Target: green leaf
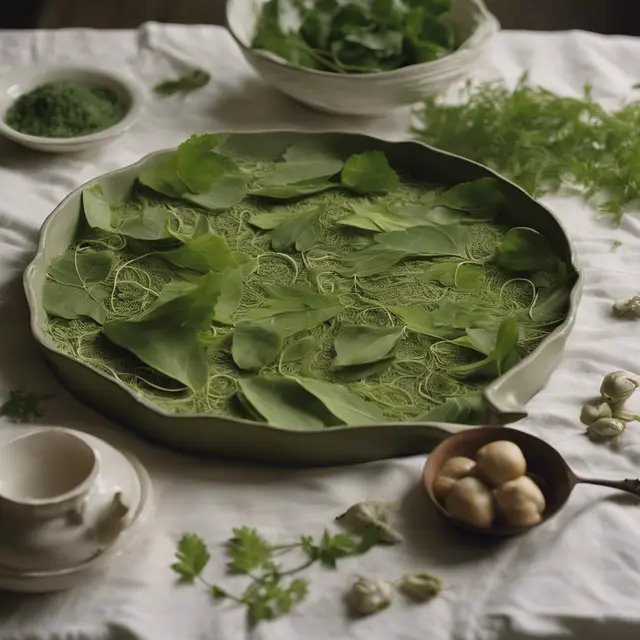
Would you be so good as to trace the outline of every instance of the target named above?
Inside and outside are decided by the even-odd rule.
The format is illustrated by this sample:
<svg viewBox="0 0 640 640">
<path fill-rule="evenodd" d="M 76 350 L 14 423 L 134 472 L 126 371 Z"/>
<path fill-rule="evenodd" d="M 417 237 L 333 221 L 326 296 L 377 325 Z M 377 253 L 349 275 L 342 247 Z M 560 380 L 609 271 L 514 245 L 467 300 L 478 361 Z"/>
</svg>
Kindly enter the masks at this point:
<svg viewBox="0 0 640 640">
<path fill-rule="evenodd" d="M 435 324 L 431 313 L 420 307 L 409 307 L 387 306 L 388 311 L 401 318 L 409 330 L 438 339 L 451 339 L 456 338 L 462 335 L 462 331 L 451 326 Z"/>
<path fill-rule="evenodd" d="M 9 391 L 9 397 L 0 407 L 0 416 L 3 416 L 14 422 L 21 423 L 31 423 L 44 415 L 44 410 L 42 406 L 42 402 L 51 398 L 51 395 L 40 395 L 27 391 L 24 385 Z"/>
<path fill-rule="evenodd" d="M 240 369 L 257 372 L 273 363 L 277 358 L 282 346 L 283 339 L 276 331 L 270 330 L 259 325 L 245 322 L 236 324 L 233 337 L 232 352 L 233 360 Z"/>
<path fill-rule="evenodd" d="M 301 161 L 277 163 L 270 172 L 260 178 L 261 186 L 276 185 L 280 186 L 284 185 L 307 184 L 314 181 L 323 180 L 327 180 L 341 171 L 344 165 L 341 159 L 328 158 L 330 159 L 318 159 L 305 161 Z"/>
<path fill-rule="evenodd" d="M 496 266 L 509 272 L 543 271 L 547 270 L 554 271 L 558 268 L 558 259 L 546 238 L 538 232 L 532 229 L 524 227 L 516 227 L 507 231 L 501 243 L 498 245 L 494 259 Z"/>
<path fill-rule="evenodd" d="M 482 360 L 473 363 L 451 367 L 448 371 L 450 375 L 461 378 L 484 377 L 498 377 L 518 362 L 519 358 L 516 352 L 519 335 L 518 327 L 514 319 L 510 317 L 505 317 L 500 324 L 497 333 L 495 348 Z M 483 343 L 482 347 L 486 349 L 489 345 Z"/>
<path fill-rule="evenodd" d="M 486 409 L 483 398 L 482 393 L 478 392 L 473 392 L 462 396 L 448 398 L 446 401 L 425 413 L 413 419 L 414 422 L 436 422 L 466 424 L 479 424 L 484 418 L 486 413 Z"/>
<path fill-rule="evenodd" d="M 157 253 L 156 256 L 180 267 L 194 270 L 203 273 L 211 271 L 220 272 L 229 267 L 233 268 L 238 266 L 237 256 L 230 249 L 224 237 L 213 233 L 208 233 L 194 238 L 173 232 L 172 236 L 183 243 L 181 247 Z"/>
<path fill-rule="evenodd" d="M 320 182 L 316 183 L 304 183 L 285 185 L 268 185 L 251 190 L 250 194 L 254 196 L 280 200 L 285 200 L 298 198 L 323 192 L 337 187 L 337 184 L 325 182 Z"/>
<path fill-rule="evenodd" d="M 233 573 L 247 574 L 261 567 L 271 559 L 272 552 L 271 547 L 267 541 L 258 533 L 256 529 L 245 526 L 233 529 L 233 537 L 227 541 L 226 548 L 227 554 L 230 559 L 227 565 L 229 571 Z"/>
<path fill-rule="evenodd" d="M 102 187 L 98 184 L 82 190 L 82 200 L 85 217 L 89 226 L 109 232 L 113 231 L 111 222 L 112 214 L 111 206 L 104 197 Z"/>
<path fill-rule="evenodd" d="M 433 264 L 422 273 L 417 276 L 417 280 L 424 282 L 438 281 L 445 286 L 462 291 L 476 291 L 482 287 L 485 281 L 485 277 L 483 269 L 478 265 L 456 262 L 438 263 Z"/>
<path fill-rule="evenodd" d="M 342 161 L 341 155 L 330 147 L 323 135 L 314 135 L 312 136 L 307 136 L 301 139 L 289 146 L 283 155 L 282 159 L 287 162 L 304 162 L 321 160 L 326 161 L 332 160 Z"/>
<path fill-rule="evenodd" d="M 335 569 L 338 559 L 354 555 L 358 549 L 358 542 L 346 533 L 330 534 L 326 528 L 318 544 L 314 544 L 311 538 L 305 537 L 302 540 L 302 549 L 311 560 L 318 561 L 326 567 Z"/>
<path fill-rule="evenodd" d="M 196 194 L 192 193 L 184 193 L 181 197 L 185 200 L 211 212 L 216 212 L 228 209 L 238 204 L 243 200 L 247 193 L 247 189 L 245 181 L 242 177 L 233 175 L 225 175 L 214 181 L 209 191 L 205 193 Z"/>
<path fill-rule="evenodd" d="M 308 336 L 295 341 L 291 344 L 283 351 L 280 359 L 282 363 L 289 363 L 301 361 L 308 357 L 317 347 L 317 340 L 312 336 Z"/>
<path fill-rule="evenodd" d="M 211 273 L 202 277 L 197 285 L 185 293 L 154 307 L 140 315 L 128 320 L 114 320 L 104 323 L 103 328 L 105 336 L 115 344 L 130 351 L 146 364 L 160 372 L 180 382 L 195 391 L 205 386 L 208 374 L 207 347 L 198 337 L 210 327 L 214 316 L 216 304 L 220 295 L 220 274 Z"/>
<path fill-rule="evenodd" d="M 216 585 L 211 586 L 211 593 L 212 597 L 216 600 L 222 600 L 228 598 L 229 594 L 223 589 Z"/>
<path fill-rule="evenodd" d="M 285 429 L 300 431 L 321 429 L 339 423 L 313 395 L 304 392 L 296 380 L 282 377 L 277 375 L 241 375 L 238 380 L 240 389 L 245 399 L 257 413 L 263 417 L 265 421 L 271 425 Z"/>
<path fill-rule="evenodd" d="M 568 305 L 569 298 L 572 291 L 572 285 L 568 284 L 560 284 L 549 289 L 541 293 L 529 310 L 525 311 L 520 314 L 526 321 L 530 318 L 533 322 L 542 323 L 557 321 L 561 319 Z"/>
<path fill-rule="evenodd" d="M 406 230 L 383 233 L 376 235 L 374 239 L 377 244 L 386 248 L 405 251 L 415 256 L 428 256 L 447 255 L 465 257 L 468 236 L 464 227 L 457 225 L 446 225 L 424 224 Z"/>
<path fill-rule="evenodd" d="M 171 228 L 172 223 L 177 227 L 177 218 L 172 212 L 160 206 L 151 206 L 145 205 L 139 213 L 124 220 L 117 230 L 118 233 L 137 240 L 160 240 L 172 237 Z"/>
<path fill-rule="evenodd" d="M 494 220 L 504 207 L 504 196 L 501 190 L 499 181 L 494 178 L 483 178 L 470 182 L 458 184 L 439 196 L 433 207 L 441 207 L 464 212 L 478 222 L 490 222 Z"/>
<path fill-rule="evenodd" d="M 156 157 L 146 162 L 138 176 L 139 181 L 144 185 L 154 191 L 170 197 L 179 197 L 184 193 L 188 191 L 187 187 L 178 175 L 178 161 L 176 153 L 172 153 L 167 157 Z"/>
<path fill-rule="evenodd" d="M 376 375 L 381 375 L 395 363 L 395 356 L 391 356 L 371 363 L 360 365 L 355 365 L 339 368 L 335 368 L 332 372 L 332 377 L 339 382 L 355 382 Z"/>
<path fill-rule="evenodd" d="M 172 95 L 176 93 L 188 94 L 205 86 L 210 82 L 210 74 L 202 70 L 197 69 L 178 78 L 165 80 L 155 85 L 154 88 L 155 93 L 162 95 Z"/>
<path fill-rule="evenodd" d="M 179 177 L 193 194 L 202 194 L 208 192 L 216 180 L 224 175 L 237 170 L 236 164 L 229 158 L 210 151 L 215 148 L 224 141 L 224 136 L 212 134 L 207 134 L 199 136 L 193 135 L 187 140 L 180 144 L 177 150 L 177 169 Z"/>
<path fill-rule="evenodd" d="M 491 310 L 474 303 L 458 301 L 452 301 L 444 300 L 435 310 L 431 312 L 431 319 L 436 326 L 453 328 L 458 329 L 467 329 L 468 327 L 484 325 L 494 322 L 494 317 Z"/>
<path fill-rule="evenodd" d="M 342 422 L 348 425 L 362 425 L 376 423 L 386 420 L 376 404 L 366 401 L 349 391 L 341 385 L 317 379 L 307 378 L 298 378 L 297 381 L 300 386 L 321 401 L 329 412 Z"/>
<path fill-rule="evenodd" d="M 351 277 L 355 275 L 365 277 L 385 272 L 403 260 L 411 256 L 411 253 L 404 250 L 392 249 L 376 244 L 359 250 L 344 254 L 341 259 L 346 268 L 340 272 L 342 276 Z"/>
<path fill-rule="evenodd" d="M 293 211 L 283 208 L 272 208 L 269 212 L 254 214 L 249 219 L 250 224 L 262 230 L 269 230 L 276 229 L 281 223 L 298 218 L 302 214 L 298 211 Z"/>
<path fill-rule="evenodd" d="M 321 240 L 322 232 L 322 227 L 320 223 L 320 218 L 322 210 L 319 208 L 308 212 L 304 213 L 294 218 L 282 222 L 271 234 L 272 244 L 272 248 L 276 251 L 280 252 L 294 247 L 297 251 L 302 252 L 307 251 Z"/>
<path fill-rule="evenodd" d="M 105 320 L 107 313 L 103 303 L 109 293 L 109 289 L 102 283 L 108 278 L 114 263 L 114 255 L 112 251 L 87 252 L 71 249 L 51 263 L 43 289 L 43 307 L 49 315 L 70 319 L 87 316 L 102 324 Z"/>
<path fill-rule="evenodd" d="M 400 181 L 396 172 L 390 167 L 385 154 L 380 151 L 368 151 L 363 153 L 350 156 L 344 166 L 341 176 L 341 180 L 343 185 L 357 192 L 366 194 L 375 193 L 385 193 L 397 189 L 400 185 Z"/>
<path fill-rule="evenodd" d="M 202 572 L 206 566 L 210 558 L 210 554 L 205 544 L 201 538 L 195 534 L 192 533 L 183 535 L 178 544 L 178 550 L 176 554 L 177 562 L 170 567 L 180 575 L 181 581 L 186 582 L 193 582 Z"/>
<path fill-rule="evenodd" d="M 420 222 L 411 219 L 407 217 L 403 217 L 393 212 L 389 205 L 382 203 L 372 203 L 368 202 L 363 204 L 356 203 L 350 204 L 355 213 L 343 217 L 337 220 L 336 223 L 343 226 L 348 226 L 378 232 L 385 232 L 403 230 L 420 224 Z"/>
<path fill-rule="evenodd" d="M 349 325 L 343 327 L 335 340 L 334 348 L 336 352 L 336 356 L 330 365 L 334 368 L 347 367 L 372 363 L 387 358 L 396 346 L 403 333 L 403 327 L 380 327 L 357 325 Z"/>
</svg>

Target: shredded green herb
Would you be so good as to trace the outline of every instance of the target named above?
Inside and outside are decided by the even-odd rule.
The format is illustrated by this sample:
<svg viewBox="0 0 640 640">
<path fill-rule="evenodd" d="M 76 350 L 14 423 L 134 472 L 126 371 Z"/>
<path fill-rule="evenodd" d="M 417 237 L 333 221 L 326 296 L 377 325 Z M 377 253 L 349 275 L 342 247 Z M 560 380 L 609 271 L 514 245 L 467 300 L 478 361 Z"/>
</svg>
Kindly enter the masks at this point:
<svg viewBox="0 0 640 640">
<path fill-rule="evenodd" d="M 525 74 L 512 92 L 500 81 L 467 86 L 458 104 L 444 104 L 436 98 L 426 99 L 422 113 L 423 125 L 416 131 L 420 138 L 428 144 L 477 161 L 499 172 L 535 196 L 559 190 L 563 186 L 574 186 L 582 189 L 587 198 L 599 197 L 598 209 L 603 214 L 612 216 L 614 223 L 618 224 L 626 207 L 640 199 L 640 105 L 633 103 L 609 113 L 594 101 L 590 86 L 586 86 L 582 98 L 561 97 L 542 88 L 529 86 Z"/>
<path fill-rule="evenodd" d="M 42 85 L 18 98 L 7 111 L 5 121 L 8 126 L 22 133 L 36 136 L 56 138 L 70 138 L 95 133 L 108 128 L 122 119 L 127 111 L 126 106 L 111 89 L 63 81 L 58 81 Z"/>
<path fill-rule="evenodd" d="M 457 47 L 457 37 L 450 19 L 451 0 L 363 0 L 345 3 L 340 0 L 270 0 L 263 5 L 253 38 L 252 47 L 268 51 L 298 66 L 340 73 L 367 73 L 391 70 L 414 64 L 436 60 L 451 53 Z"/>
<path fill-rule="evenodd" d="M 171 79 L 165 80 L 159 83 L 154 87 L 154 91 L 161 95 L 172 95 L 176 93 L 188 94 L 205 86 L 209 83 L 211 76 L 205 71 L 197 69 L 176 79 Z"/>
<path fill-rule="evenodd" d="M 341 425 L 353 426 L 386 420 L 435 419 L 474 421 L 481 417 L 476 393 L 523 358 L 563 319 L 573 278 L 544 237 L 530 228 L 506 228 L 502 221 L 504 200 L 497 180 L 488 178 L 444 189 L 397 174 L 380 151 L 341 157 L 301 142 L 293 144 L 277 162 L 225 154 L 221 136 L 193 136 L 173 153 L 143 167 L 129 200 L 109 203 L 99 185 L 83 190 L 85 225 L 73 246 L 49 266 L 43 301 L 49 318 L 46 328 L 58 347 L 82 362 L 116 378 L 171 413 L 240 416 L 288 429 L 309 430 Z"/>
</svg>

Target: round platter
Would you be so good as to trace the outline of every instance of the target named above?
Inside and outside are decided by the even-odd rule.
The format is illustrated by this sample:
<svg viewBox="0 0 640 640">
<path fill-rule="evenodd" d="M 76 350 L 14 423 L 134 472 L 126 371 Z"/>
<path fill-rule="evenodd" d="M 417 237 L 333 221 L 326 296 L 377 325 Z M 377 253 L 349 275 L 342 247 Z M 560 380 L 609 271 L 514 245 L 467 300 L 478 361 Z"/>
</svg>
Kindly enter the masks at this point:
<svg viewBox="0 0 640 640">
<path fill-rule="evenodd" d="M 146 157 L 134 165 L 103 175 L 75 190 L 57 206 L 42 227 L 37 255 L 25 271 L 24 284 L 30 310 L 32 333 L 62 382 L 76 395 L 101 412 L 152 440 L 177 450 L 197 454 L 299 466 L 348 464 L 430 451 L 444 436 L 473 427 L 446 423 L 388 422 L 355 427 L 332 427 L 317 431 L 293 431 L 244 419 L 203 414 L 179 415 L 164 410 L 115 378 L 106 375 L 64 353 L 45 330 L 47 314 L 43 306 L 43 290 L 48 267 L 72 242 L 82 216 L 82 189 L 98 183 L 111 199 L 125 198 L 130 191 L 141 169 L 152 157 L 155 161 L 172 151 L 161 151 Z M 383 151 L 394 169 L 410 174 L 417 181 L 450 185 L 490 177 L 498 179 L 505 199 L 504 222 L 513 227 L 529 227 L 543 234 L 555 252 L 575 275 L 564 321 L 545 337 L 535 349 L 510 370 L 484 388 L 487 424 L 508 424 L 526 416 L 525 404 L 543 387 L 559 360 L 574 322 L 583 283 L 575 263 L 575 252 L 564 230 L 552 213 L 518 187 L 481 165 L 416 142 L 389 142 L 366 136 L 338 133 L 311 134 L 288 132 L 264 133 L 230 134 L 225 144 L 227 153 L 250 158 L 279 158 L 291 144 L 322 136 L 322 142 L 350 154 L 373 150 Z"/>
</svg>

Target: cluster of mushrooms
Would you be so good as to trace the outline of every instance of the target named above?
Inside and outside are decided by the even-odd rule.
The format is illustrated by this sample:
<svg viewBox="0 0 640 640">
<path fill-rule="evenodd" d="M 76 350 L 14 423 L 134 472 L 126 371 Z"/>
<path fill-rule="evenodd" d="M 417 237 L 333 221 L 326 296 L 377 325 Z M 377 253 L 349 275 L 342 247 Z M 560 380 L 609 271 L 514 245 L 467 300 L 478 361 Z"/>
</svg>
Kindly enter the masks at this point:
<svg viewBox="0 0 640 640">
<path fill-rule="evenodd" d="M 482 528 L 490 528 L 496 523 L 516 527 L 528 527 L 540 523 L 545 507 L 545 498 L 537 484 L 526 474 L 527 463 L 522 451 L 515 443 L 508 441 L 494 441 L 479 449 L 474 459 L 458 456 L 448 459 L 442 466 L 433 486 L 434 495 L 451 517 L 467 524 Z"/>
</svg>

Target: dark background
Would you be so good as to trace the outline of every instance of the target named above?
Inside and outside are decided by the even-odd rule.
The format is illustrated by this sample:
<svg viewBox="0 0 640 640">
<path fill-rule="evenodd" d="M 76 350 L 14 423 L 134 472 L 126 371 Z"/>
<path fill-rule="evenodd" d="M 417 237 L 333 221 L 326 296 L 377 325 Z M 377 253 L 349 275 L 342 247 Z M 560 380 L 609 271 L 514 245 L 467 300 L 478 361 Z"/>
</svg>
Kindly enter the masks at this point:
<svg viewBox="0 0 640 640">
<path fill-rule="evenodd" d="M 134 28 L 148 20 L 179 23 L 201 23 L 222 24 L 224 12 L 224 0 L 0 0 L 0 28 L 53 28 L 76 27 L 113 28 Z M 504 28 L 513 28 L 542 30 L 583 29 L 597 32 L 640 35 L 640 2 L 636 0 L 486 0 L 488 6 L 501 21 Z"/>
</svg>

